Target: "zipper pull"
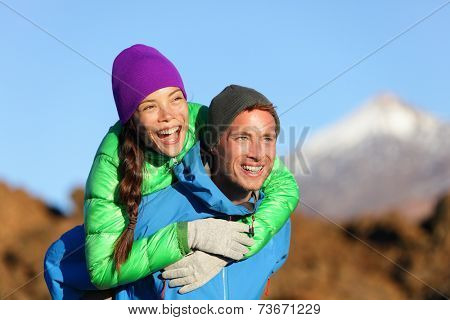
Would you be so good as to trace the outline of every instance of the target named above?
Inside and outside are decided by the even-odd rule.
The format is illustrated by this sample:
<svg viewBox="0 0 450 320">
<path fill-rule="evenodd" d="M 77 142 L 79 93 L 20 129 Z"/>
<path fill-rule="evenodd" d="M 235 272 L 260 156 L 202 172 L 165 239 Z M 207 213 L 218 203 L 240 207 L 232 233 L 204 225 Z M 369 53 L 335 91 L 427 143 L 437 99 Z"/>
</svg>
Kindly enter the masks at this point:
<svg viewBox="0 0 450 320">
<path fill-rule="evenodd" d="M 253 213 L 252 215 L 252 223 L 249 229 L 249 234 L 252 236 L 250 237 L 254 237 L 254 224 L 255 218 Z"/>
<path fill-rule="evenodd" d="M 270 276 L 267 280 L 267 282 L 264 294 L 266 297 L 269 296 L 269 292 L 270 280 Z"/>
</svg>

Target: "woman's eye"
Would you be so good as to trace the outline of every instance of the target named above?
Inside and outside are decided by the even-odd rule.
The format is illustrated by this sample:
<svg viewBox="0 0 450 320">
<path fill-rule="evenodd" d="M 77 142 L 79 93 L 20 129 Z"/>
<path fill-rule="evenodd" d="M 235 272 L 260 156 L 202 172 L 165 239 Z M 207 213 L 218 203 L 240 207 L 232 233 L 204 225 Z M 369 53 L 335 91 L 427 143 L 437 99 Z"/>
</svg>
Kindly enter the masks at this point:
<svg viewBox="0 0 450 320">
<path fill-rule="evenodd" d="M 144 107 L 143 110 L 144 111 L 153 109 L 155 106 L 153 105 L 148 105 Z"/>
<path fill-rule="evenodd" d="M 178 97 L 180 96 L 174 98 L 174 102 L 178 102 L 182 100 L 182 97 Z"/>
</svg>

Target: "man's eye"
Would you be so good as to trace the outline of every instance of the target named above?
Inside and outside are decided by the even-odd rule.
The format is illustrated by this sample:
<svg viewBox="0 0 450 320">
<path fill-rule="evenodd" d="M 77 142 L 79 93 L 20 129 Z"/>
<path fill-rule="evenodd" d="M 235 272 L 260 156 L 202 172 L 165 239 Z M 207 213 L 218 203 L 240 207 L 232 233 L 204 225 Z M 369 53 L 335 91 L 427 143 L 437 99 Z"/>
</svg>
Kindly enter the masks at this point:
<svg viewBox="0 0 450 320">
<path fill-rule="evenodd" d="M 244 136 L 238 136 L 236 139 L 239 141 L 244 141 L 248 140 L 248 137 Z"/>
<path fill-rule="evenodd" d="M 179 96 L 175 97 L 173 101 L 176 102 L 178 102 L 182 100 L 183 98 Z"/>
<path fill-rule="evenodd" d="M 264 141 L 268 142 L 272 142 L 274 139 L 275 138 L 269 137 L 264 137 Z"/>
</svg>

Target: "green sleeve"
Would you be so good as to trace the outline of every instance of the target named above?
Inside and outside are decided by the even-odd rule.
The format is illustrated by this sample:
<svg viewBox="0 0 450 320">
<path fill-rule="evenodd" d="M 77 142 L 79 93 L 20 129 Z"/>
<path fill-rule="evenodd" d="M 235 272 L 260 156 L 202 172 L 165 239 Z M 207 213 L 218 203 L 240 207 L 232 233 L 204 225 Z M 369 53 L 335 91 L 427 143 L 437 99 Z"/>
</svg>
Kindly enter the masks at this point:
<svg viewBox="0 0 450 320">
<path fill-rule="evenodd" d="M 254 245 L 249 248 L 249 252 L 245 256 L 245 258 L 251 257 L 262 249 L 273 236 L 279 231 L 295 209 L 299 201 L 299 189 L 296 181 L 294 177 L 287 167 L 277 157 L 274 162 L 274 166 L 271 173 L 264 183 L 262 190 L 265 196 L 254 216 L 255 219 L 254 224 L 255 234 L 253 238 L 255 241 Z M 242 221 L 251 225 L 251 217 L 245 217 Z"/>
<path fill-rule="evenodd" d="M 179 260 L 189 251 L 185 246 L 183 231 L 183 226 L 176 223 L 167 226 L 161 229 L 151 236 L 134 241 L 130 255 L 126 262 L 121 266 L 120 273 L 116 271 L 113 257 L 114 245 L 128 223 L 127 215 L 116 202 L 118 181 L 117 172 L 117 167 L 112 158 L 104 154 L 99 154 L 95 159 L 87 181 L 84 208 L 86 238 L 85 245 L 86 260 L 91 282 L 100 289 L 105 289 L 132 282 L 142 278 Z"/>
<path fill-rule="evenodd" d="M 190 251 L 187 242 L 187 222 L 180 222 L 169 225 L 159 230 L 151 236 L 134 241 L 128 259 L 121 267 L 120 274 L 116 271 L 113 259 L 114 245 L 128 224 L 128 215 L 119 205 L 117 188 L 119 183 L 118 170 L 119 161 L 118 152 L 119 143 L 118 139 L 121 129 L 119 120 L 109 131 L 99 147 L 86 183 L 84 209 L 85 229 L 86 233 L 85 248 L 87 266 L 92 283 L 99 288 L 106 289 L 138 280 L 179 260 Z M 189 103 L 189 130 L 183 150 L 177 158 L 181 159 L 194 144 L 198 140 L 199 132 L 206 122 L 207 112 L 207 107 L 197 103 Z M 146 161 L 142 191 L 144 195 L 163 189 L 173 182 L 172 175 L 163 166 L 155 167 Z"/>
<path fill-rule="evenodd" d="M 190 105 L 191 109 L 195 106 L 196 110 L 198 110 L 196 115 L 195 124 L 196 139 L 197 141 L 201 137 L 202 131 L 204 128 L 207 122 L 208 107 L 203 105 L 197 104 L 193 104 L 193 103 Z"/>
</svg>

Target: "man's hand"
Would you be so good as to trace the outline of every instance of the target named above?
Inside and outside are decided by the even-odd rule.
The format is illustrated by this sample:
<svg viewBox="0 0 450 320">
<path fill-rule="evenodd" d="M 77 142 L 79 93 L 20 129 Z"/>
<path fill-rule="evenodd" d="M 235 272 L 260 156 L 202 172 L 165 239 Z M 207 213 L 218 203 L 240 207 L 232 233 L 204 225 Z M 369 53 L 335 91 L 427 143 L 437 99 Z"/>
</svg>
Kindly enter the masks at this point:
<svg viewBox="0 0 450 320">
<path fill-rule="evenodd" d="M 254 240 L 247 235 L 249 231 L 249 226 L 243 223 L 239 222 L 226 221 L 221 219 L 207 218 L 188 222 L 188 243 L 190 248 L 200 250 L 206 252 L 224 256 L 236 260 L 240 260 L 250 250 L 245 246 L 251 246 L 254 244 Z"/>
<path fill-rule="evenodd" d="M 169 287 L 172 287 L 183 286 L 178 292 L 182 294 L 192 291 L 202 286 L 209 281 L 221 271 L 228 263 L 227 259 L 201 251 L 195 251 L 194 253 L 186 256 L 177 262 L 165 268 L 165 270 L 162 274 L 163 279 L 169 280 Z"/>
</svg>

